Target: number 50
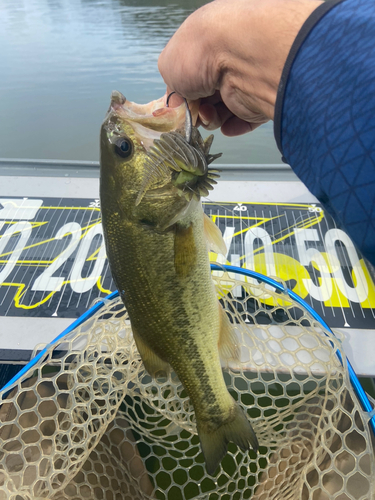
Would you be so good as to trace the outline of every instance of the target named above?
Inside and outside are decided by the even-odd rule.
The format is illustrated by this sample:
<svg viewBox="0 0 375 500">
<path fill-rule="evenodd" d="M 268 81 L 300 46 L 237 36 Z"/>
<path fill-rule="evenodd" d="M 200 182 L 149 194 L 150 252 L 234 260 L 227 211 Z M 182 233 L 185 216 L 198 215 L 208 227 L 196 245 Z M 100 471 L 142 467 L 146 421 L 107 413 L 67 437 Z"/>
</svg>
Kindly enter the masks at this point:
<svg viewBox="0 0 375 500">
<path fill-rule="evenodd" d="M 315 248 L 307 248 L 306 243 L 320 241 L 319 235 L 317 229 L 300 229 L 295 231 L 295 235 L 299 254 L 299 259 L 302 265 L 307 266 L 315 264 L 319 271 L 321 278 L 321 282 L 320 286 L 316 285 L 311 279 L 303 279 L 303 282 L 310 295 L 316 300 L 325 301 L 329 300 L 332 296 L 333 286 L 332 274 L 337 286 L 346 298 L 353 302 L 361 303 L 368 297 L 368 287 L 366 279 L 358 258 L 357 253 L 349 237 L 344 231 L 334 228 L 326 232 L 325 239 L 325 246 L 327 250 L 328 263 L 321 253 Z M 350 286 L 346 281 L 338 255 L 336 242 L 340 241 L 345 247 L 348 258 L 347 266 L 352 268 L 354 287 Z"/>
</svg>

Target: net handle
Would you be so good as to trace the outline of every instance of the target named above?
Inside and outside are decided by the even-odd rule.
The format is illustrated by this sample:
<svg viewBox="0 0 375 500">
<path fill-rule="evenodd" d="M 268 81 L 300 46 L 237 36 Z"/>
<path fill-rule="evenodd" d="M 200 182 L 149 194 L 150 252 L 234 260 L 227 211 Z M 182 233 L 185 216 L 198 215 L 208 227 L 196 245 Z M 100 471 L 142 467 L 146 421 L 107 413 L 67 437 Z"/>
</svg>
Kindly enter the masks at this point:
<svg viewBox="0 0 375 500">
<path fill-rule="evenodd" d="M 334 336 L 334 334 L 328 325 L 312 307 L 294 292 L 275 280 L 250 269 L 246 269 L 236 266 L 221 264 L 220 265 L 211 263 L 211 271 L 225 271 L 250 277 L 274 287 L 278 291 L 287 295 L 309 312 L 312 317 Z M 105 298 L 99 301 L 76 320 L 44 348 L 19 371 L 8 383 L 4 385 L 1 391 L 9 389 L 39 361 L 47 352 L 50 348 L 79 326 L 89 319 L 101 309 L 108 300 L 113 300 L 119 296 L 118 291 L 114 291 Z M 348 358 L 346 358 L 350 381 L 354 391 L 364 411 L 369 412 L 373 410 L 370 402 Z M 369 421 L 372 431 L 375 437 L 375 414 Z M 343 359 L 340 351 L 336 349 L 336 354 L 342 365 Z"/>
</svg>

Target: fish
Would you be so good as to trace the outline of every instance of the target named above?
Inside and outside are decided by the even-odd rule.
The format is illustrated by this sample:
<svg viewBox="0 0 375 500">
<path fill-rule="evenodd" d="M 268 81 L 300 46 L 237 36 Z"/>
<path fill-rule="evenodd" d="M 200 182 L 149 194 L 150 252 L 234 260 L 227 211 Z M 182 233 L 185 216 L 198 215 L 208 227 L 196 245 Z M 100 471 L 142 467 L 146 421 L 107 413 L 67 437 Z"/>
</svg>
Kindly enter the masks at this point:
<svg viewBox="0 0 375 500">
<path fill-rule="evenodd" d="M 184 103 L 175 108 L 167 107 L 164 97 L 142 106 L 129 101 L 118 91 L 111 94 L 111 103 L 100 132 L 100 191 L 103 231 L 108 259 L 113 279 L 128 312 L 135 342 L 146 370 L 153 377 L 165 376 L 173 369 L 186 390 L 194 409 L 198 434 L 208 474 L 213 475 L 227 452 L 227 444 L 232 441 L 244 451 L 258 448 L 257 437 L 245 413 L 228 392 L 224 379 L 220 359 L 238 358 L 238 346 L 233 326 L 218 300 L 210 270 L 208 247 L 218 253 L 227 253 L 220 230 L 203 211 L 201 197 L 206 196 L 217 182 L 218 172 L 208 166 L 220 155 L 210 154 L 213 135 L 203 140 L 197 128 L 191 125 L 190 135 L 188 115 L 195 122 L 198 110 L 192 105 L 188 108 Z"/>
</svg>

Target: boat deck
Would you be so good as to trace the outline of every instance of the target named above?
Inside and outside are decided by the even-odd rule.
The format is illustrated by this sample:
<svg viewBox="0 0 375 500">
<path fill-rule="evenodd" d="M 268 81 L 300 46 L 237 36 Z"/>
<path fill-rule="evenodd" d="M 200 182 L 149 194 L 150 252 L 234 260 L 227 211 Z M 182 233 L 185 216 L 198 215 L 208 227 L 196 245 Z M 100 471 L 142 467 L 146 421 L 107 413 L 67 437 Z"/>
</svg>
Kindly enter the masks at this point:
<svg viewBox="0 0 375 500">
<path fill-rule="evenodd" d="M 115 289 L 106 258 L 102 234 L 99 195 L 99 167 L 97 163 L 36 160 L 0 160 L 0 362 L 8 367 L 2 371 L 3 383 L 18 369 L 15 365 L 26 364 L 37 345 L 48 343 L 91 306 L 94 299 L 105 296 Z M 284 280 L 287 286 L 305 299 L 330 326 L 343 334 L 345 351 L 359 376 L 375 377 L 375 365 L 372 354 L 375 350 L 375 290 L 371 269 L 357 252 L 350 239 L 323 210 L 315 198 L 298 179 L 287 165 L 217 165 L 222 171 L 221 179 L 209 199 L 203 200 L 204 210 L 220 228 L 227 244 L 228 253 L 225 257 L 211 254 L 212 260 L 248 268 Z"/>
</svg>

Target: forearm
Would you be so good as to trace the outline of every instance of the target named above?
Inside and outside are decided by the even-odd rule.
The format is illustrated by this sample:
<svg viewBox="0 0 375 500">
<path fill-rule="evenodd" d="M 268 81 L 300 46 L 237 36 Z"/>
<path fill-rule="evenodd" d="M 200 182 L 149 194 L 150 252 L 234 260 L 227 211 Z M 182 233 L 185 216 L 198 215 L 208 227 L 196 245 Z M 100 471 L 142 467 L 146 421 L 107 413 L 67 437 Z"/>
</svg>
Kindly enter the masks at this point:
<svg viewBox="0 0 375 500">
<path fill-rule="evenodd" d="M 373 0 L 347 0 L 335 5 L 328 1 L 308 19 L 289 57 L 282 77 L 275 116 L 275 135 L 280 151 L 299 177 L 334 217 L 338 226 L 344 228 L 365 256 L 374 264 L 375 258 L 375 96 L 374 88 L 375 76 L 375 5 Z"/>
</svg>

